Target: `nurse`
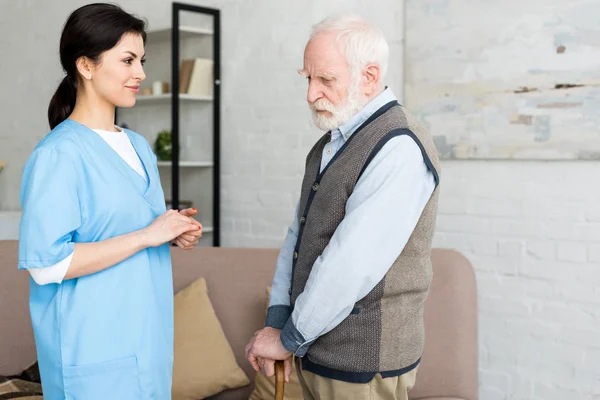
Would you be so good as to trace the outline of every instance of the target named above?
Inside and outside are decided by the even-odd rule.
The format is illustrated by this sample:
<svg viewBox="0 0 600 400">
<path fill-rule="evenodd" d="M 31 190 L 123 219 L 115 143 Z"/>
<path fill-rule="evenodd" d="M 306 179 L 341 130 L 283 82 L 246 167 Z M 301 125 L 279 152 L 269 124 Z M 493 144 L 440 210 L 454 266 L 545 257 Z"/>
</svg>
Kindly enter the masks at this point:
<svg viewBox="0 0 600 400">
<path fill-rule="evenodd" d="M 193 248 L 201 234 L 201 225 L 192 218 L 195 210 L 167 211 L 158 173 L 156 159 L 147 141 L 140 135 L 114 125 L 115 107 L 133 107 L 141 81 L 145 79 L 144 70 L 145 23 L 114 5 L 98 3 L 79 8 L 70 15 L 64 27 L 60 43 L 60 59 L 66 74 L 49 104 L 48 115 L 51 130 L 35 148 L 25 167 L 21 195 L 23 213 L 20 227 L 19 268 L 28 270 L 31 275 L 30 307 L 45 400 L 129 400 L 170 399 L 173 356 L 173 292 L 170 253 L 170 242 L 186 249 Z"/>
</svg>

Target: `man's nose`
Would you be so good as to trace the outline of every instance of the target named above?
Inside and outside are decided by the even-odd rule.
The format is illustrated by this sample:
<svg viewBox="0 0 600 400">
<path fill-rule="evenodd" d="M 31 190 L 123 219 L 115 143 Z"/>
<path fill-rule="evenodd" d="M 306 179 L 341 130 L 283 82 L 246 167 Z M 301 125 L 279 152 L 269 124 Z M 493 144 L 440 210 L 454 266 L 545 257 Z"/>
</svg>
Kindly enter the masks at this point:
<svg viewBox="0 0 600 400">
<path fill-rule="evenodd" d="M 317 84 L 313 81 L 312 80 L 309 84 L 307 94 L 307 99 L 308 103 L 313 103 L 322 97 L 322 91 L 319 89 Z"/>
</svg>

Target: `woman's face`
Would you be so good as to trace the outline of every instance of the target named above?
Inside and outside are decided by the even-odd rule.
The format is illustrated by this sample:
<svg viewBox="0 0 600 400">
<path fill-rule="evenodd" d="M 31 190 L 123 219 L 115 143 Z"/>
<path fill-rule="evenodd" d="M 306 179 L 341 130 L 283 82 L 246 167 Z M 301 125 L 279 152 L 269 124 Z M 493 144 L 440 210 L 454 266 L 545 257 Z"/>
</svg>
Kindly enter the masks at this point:
<svg viewBox="0 0 600 400">
<path fill-rule="evenodd" d="M 100 62 L 95 65 L 91 74 L 92 78 L 90 82 L 94 91 L 101 98 L 117 107 L 131 107 L 135 105 L 136 99 L 136 95 L 139 91 L 140 84 L 146 77 L 143 68 L 145 53 L 143 40 L 140 34 L 128 33 L 123 35 L 120 41 L 116 46 L 102 54 Z"/>
</svg>

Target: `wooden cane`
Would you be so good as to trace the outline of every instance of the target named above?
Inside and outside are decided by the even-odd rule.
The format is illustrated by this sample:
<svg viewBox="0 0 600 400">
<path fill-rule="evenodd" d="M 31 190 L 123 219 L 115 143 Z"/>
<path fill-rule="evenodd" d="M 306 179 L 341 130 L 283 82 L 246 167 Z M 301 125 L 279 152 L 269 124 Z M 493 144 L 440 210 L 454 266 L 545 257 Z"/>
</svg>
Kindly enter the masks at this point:
<svg viewBox="0 0 600 400">
<path fill-rule="evenodd" d="M 284 400 L 285 373 L 284 362 L 281 360 L 277 360 L 275 363 L 275 380 L 276 384 L 275 391 L 275 400 Z"/>
</svg>

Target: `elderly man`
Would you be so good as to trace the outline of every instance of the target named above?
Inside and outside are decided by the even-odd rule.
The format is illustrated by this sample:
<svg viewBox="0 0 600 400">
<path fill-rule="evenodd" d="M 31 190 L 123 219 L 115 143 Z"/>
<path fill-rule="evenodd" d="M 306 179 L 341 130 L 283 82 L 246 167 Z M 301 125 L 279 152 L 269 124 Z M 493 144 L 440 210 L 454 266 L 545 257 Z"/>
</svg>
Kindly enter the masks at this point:
<svg viewBox="0 0 600 400">
<path fill-rule="evenodd" d="M 424 344 L 423 305 L 429 290 L 432 274 L 430 254 L 437 212 L 439 162 L 432 138 L 398 102 L 391 90 L 382 84 L 387 69 L 389 48 L 381 32 L 358 17 L 344 16 L 327 19 L 315 26 L 304 51 L 304 68 L 298 72 L 308 80 L 307 99 L 317 127 L 327 132 L 314 146 L 306 158 L 305 172 L 296 214 L 278 258 L 265 328 L 256 333 L 246 348 L 248 359 L 256 370 L 272 376 L 274 360 L 286 360 L 286 379 L 294 356 L 305 399 L 407 399 L 409 390 L 413 387 Z"/>
</svg>

